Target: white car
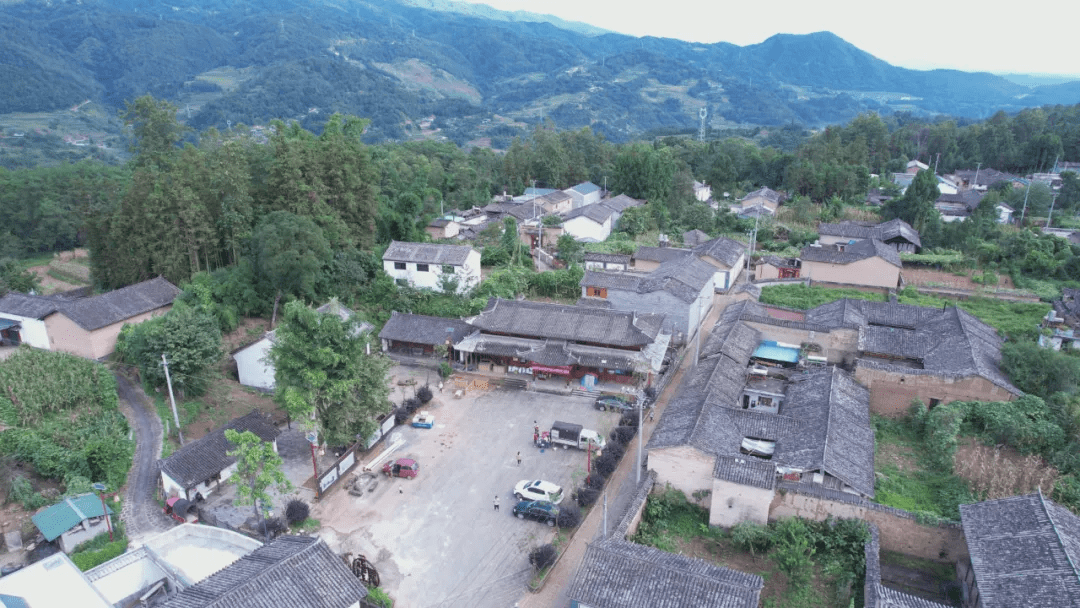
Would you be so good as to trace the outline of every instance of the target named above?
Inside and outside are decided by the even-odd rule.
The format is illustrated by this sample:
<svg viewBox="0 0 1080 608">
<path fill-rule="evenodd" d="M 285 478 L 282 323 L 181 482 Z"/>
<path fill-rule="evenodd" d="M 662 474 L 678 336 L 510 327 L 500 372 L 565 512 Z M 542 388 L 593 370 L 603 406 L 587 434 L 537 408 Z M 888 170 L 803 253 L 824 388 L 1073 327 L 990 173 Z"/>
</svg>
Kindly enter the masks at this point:
<svg viewBox="0 0 1080 608">
<path fill-rule="evenodd" d="M 519 500 L 537 500 L 546 501 L 558 505 L 563 499 L 563 489 L 559 486 L 553 483 L 541 480 L 522 480 L 517 483 L 514 490 L 515 497 Z"/>
</svg>

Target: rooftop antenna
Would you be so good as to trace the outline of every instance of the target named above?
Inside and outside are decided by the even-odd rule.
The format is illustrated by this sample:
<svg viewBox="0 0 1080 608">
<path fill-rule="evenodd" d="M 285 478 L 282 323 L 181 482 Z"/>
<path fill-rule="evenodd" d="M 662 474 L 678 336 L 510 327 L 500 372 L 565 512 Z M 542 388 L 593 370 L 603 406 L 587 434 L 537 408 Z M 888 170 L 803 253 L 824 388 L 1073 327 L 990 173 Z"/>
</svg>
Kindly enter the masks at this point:
<svg viewBox="0 0 1080 608">
<path fill-rule="evenodd" d="M 699 109 L 700 124 L 698 138 L 699 136 L 699 141 L 703 142 L 705 138 L 706 128 L 707 107 L 703 107 Z"/>
</svg>

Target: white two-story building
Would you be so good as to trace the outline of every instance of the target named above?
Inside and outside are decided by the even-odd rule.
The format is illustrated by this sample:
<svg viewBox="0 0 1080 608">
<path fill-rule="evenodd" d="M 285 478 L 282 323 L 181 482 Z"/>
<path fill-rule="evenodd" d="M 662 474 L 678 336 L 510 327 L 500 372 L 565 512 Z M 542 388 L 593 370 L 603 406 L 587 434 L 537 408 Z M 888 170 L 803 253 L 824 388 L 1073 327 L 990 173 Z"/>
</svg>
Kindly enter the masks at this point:
<svg viewBox="0 0 1080 608">
<path fill-rule="evenodd" d="M 441 292 L 451 282 L 456 282 L 456 291 L 463 294 L 481 281 L 480 264 L 481 253 L 471 247 L 467 246 L 392 241 L 383 256 L 383 268 L 388 275 L 396 280 L 402 280 L 417 288 L 426 288 Z"/>
</svg>

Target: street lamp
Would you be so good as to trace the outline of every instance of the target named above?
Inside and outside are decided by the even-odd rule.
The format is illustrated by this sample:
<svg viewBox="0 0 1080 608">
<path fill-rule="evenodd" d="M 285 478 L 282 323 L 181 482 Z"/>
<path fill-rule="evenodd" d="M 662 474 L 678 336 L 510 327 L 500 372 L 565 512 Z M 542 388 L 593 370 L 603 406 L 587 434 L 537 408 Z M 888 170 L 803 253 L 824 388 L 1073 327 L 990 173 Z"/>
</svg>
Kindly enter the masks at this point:
<svg viewBox="0 0 1080 608">
<path fill-rule="evenodd" d="M 99 493 L 99 497 L 101 501 L 104 516 L 106 520 L 109 533 L 109 539 L 111 543 L 113 540 L 113 532 L 109 515 L 104 499 L 107 486 L 103 483 L 94 483 L 90 486 Z M 116 492 L 109 495 L 112 496 L 116 496 Z"/>
</svg>

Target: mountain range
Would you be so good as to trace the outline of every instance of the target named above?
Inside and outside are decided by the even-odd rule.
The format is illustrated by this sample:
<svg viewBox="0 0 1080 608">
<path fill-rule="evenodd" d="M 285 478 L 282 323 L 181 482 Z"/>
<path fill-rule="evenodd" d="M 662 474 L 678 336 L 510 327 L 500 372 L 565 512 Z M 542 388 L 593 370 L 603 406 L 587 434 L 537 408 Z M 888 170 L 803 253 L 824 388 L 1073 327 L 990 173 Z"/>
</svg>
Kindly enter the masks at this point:
<svg viewBox="0 0 1080 608">
<path fill-rule="evenodd" d="M 273 118 L 294 119 L 315 130 L 334 111 L 372 119 L 366 137 L 373 141 L 445 136 L 457 142 L 502 147 L 546 118 L 561 128 L 592 127 L 614 142 L 663 133 L 696 133 L 703 118 L 711 129 L 798 124 L 811 127 L 844 121 L 863 111 L 906 112 L 921 116 L 946 115 L 974 119 L 1040 105 L 1080 103 L 1080 82 L 1030 86 L 990 74 L 945 70 L 915 71 L 887 64 L 826 31 L 807 35 L 776 35 L 757 45 L 701 44 L 670 39 L 630 37 L 531 13 L 511 13 L 444 0 L 313 0 L 309 2 L 229 0 L 31 0 L 0 5 L 0 131 L 10 113 L 60 111 L 89 99 L 114 110 L 145 92 L 178 104 L 183 119 L 197 129 L 262 124 Z"/>
</svg>

